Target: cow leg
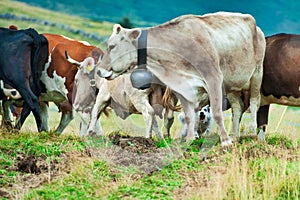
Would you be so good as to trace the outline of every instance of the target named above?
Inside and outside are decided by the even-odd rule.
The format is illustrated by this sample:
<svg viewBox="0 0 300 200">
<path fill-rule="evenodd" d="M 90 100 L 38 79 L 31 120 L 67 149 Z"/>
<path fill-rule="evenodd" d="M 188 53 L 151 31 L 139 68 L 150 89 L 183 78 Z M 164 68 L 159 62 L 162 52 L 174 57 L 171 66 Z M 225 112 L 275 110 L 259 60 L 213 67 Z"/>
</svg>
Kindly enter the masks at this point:
<svg viewBox="0 0 300 200">
<path fill-rule="evenodd" d="M 185 123 L 182 129 L 181 139 L 183 142 L 186 136 L 186 141 L 189 142 L 195 139 L 195 137 L 197 134 L 198 133 L 194 131 L 197 130 L 196 118 L 196 115 L 195 110 L 196 106 L 195 104 L 190 102 L 180 95 L 178 93 L 178 99 L 179 97 L 182 106 L 185 118 Z"/>
<path fill-rule="evenodd" d="M 24 103 L 23 108 L 21 114 L 21 115 L 15 126 L 15 129 L 20 130 L 25 120 L 30 113 L 31 111 L 31 109 L 27 103 Z M 41 125 L 41 120 L 40 123 Z"/>
<path fill-rule="evenodd" d="M 90 113 L 83 112 L 79 111 L 78 113 L 81 119 L 80 126 L 80 131 L 79 136 L 82 137 L 86 135 L 87 133 L 88 127 L 90 120 L 91 116 Z"/>
<path fill-rule="evenodd" d="M 258 137 L 259 140 L 263 142 L 264 140 L 265 142 L 265 137 L 266 127 L 268 123 L 268 119 L 269 109 L 270 105 L 267 105 L 260 107 L 257 114 L 257 122 L 259 130 Z"/>
<path fill-rule="evenodd" d="M 59 125 L 55 131 L 55 133 L 60 134 L 61 134 L 66 127 L 70 122 L 73 118 L 74 120 L 74 111 L 73 109 L 70 111 L 62 111 L 62 114 L 61 119 Z"/>
<path fill-rule="evenodd" d="M 174 121 L 174 112 L 170 109 L 166 109 L 164 116 L 164 126 L 166 130 L 168 138 L 169 136 L 170 138 L 170 130 L 172 125 Z"/>
<path fill-rule="evenodd" d="M 256 135 L 257 121 L 256 123 L 257 118 L 257 114 L 260 104 L 260 102 L 261 98 L 260 93 L 262 78 L 262 74 L 264 74 L 259 71 L 262 70 L 262 62 L 261 64 L 257 66 L 255 71 L 251 79 L 250 85 L 251 83 L 250 94 L 250 114 L 251 116 L 249 128 L 250 128 L 250 132 L 255 135 Z"/>
<path fill-rule="evenodd" d="M 231 105 L 232 111 L 232 124 L 231 135 L 235 138 L 239 137 L 240 135 L 240 131 L 239 126 L 240 128 L 240 123 L 242 116 L 243 103 L 241 97 L 240 99 L 240 95 L 237 93 L 229 93 L 227 96 L 229 101 Z"/>
<path fill-rule="evenodd" d="M 225 129 L 223 116 L 222 109 L 222 104 L 223 100 L 222 93 L 222 81 L 223 83 L 221 76 L 220 78 L 216 77 L 218 76 L 217 74 L 214 78 L 210 78 L 206 79 L 207 83 L 209 97 L 211 105 L 212 113 L 213 117 L 215 121 L 218 126 L 221 133 L 221 145 L 223 146 L 227 146 L 231 144 L 232 142 Z"/>
<path fill-rule="evenodd" d="M 148 96 L 147 94 L 143 95 L 136 95 L 134 94 L 130 96 L 131 103 L 133 104 L 137 111 L 141 112 L 143 116 L 144 120 L 146 124 L 146 138 L 150 138 L 152 130 L 155 131 L 156 134 L 159 140 L 160 139 L 162 138 L 160 131 L 159 131 L 153 107 L 150 105 Z"/>
<path fill-rule="evenodd" d="M 13 117 L 12 113 L 10 109 L 11 103 L 12 102 L 8 100 L 4 100 L 2 103 L 3 112 L 2 119 L 2 123 L 1 128 L 8 129 L 12 129 L 13 127 L 12 123 L 13 121 Z"/>
<path fill-rule="evenodd" d="M 49 128 L 48 117 L 49 119 L 48 112 L 48 106 L 46 102 L 40 102 L 40 116 L 42 121 L 41 130 L 43 131 L 47 131 L 48 133 L 50 129 Z"/>
<path fill-rule="evenodd" d="M 90 123 L 88 129 L 88 134 L 91 135 L 95 134 L 99 135 L 103 135 L 103 131 L 101 126 L 99 122 L 99 125 L 97 124 L 99 121 L 101 112 L 107 107 L 108 102 L 110 98 L 109 91 L 107 90 L 107 86 L 103 85 L 100 89 L 99 87 L 99 92 L 97 96 L 96 101 L 93 107 L 91 114 L 91 118 Z"/>
</svg>

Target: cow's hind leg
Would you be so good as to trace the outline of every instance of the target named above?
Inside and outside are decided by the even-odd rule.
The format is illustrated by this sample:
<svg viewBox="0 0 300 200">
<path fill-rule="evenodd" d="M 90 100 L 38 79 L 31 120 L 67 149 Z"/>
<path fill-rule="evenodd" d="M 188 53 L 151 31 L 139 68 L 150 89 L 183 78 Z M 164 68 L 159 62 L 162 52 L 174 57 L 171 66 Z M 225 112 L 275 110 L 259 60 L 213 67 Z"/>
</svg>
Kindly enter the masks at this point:
<svg viewBox="0 0 300 200">
<path fill-rule="evenodd" d="M 222 104 L 223 100 L 222 93 L 222 84 L 223 80 L 221 76 L 218 79 L 218 75 L 217 75 L 212 78 L 208 78 L 207 80 L 207 84 L 209 96 L 212 112 L 213 117 L 215 121 L 218 126 L 221 133 L 221 145 L 223 146 L 227 146 L 232 144 L 231 138 L 228 135 L 225 129 L 223 116 L 222 109 Z"/>
<path fill-rule="evenodd" d="M 25 120 L 32 110 L 32 109 L 25 101 L 23 107 L 21 114 L 21 115 L 15 126 L 15 129 L 20 130 Z M 33 113 L 37 124 L 38 130 L 40 133 L 41 129 L 41 124 L 42 122 L 40 117 L 40 113 L 35 110 Z M 39 110 L 38 108 L 37 110 Z"/>
<path fill-rule="evenodd" d="M 269 109 L 270 105 L 267 105 L 260 107 L 257 114 L 257 122 L 259 130 L 258 137 L 259 140 L 263 142 L 264 140 L 265 142 L 265 137 L 266 127 L 268 123 L 268 119 Z"/>
<path fill-rule="evenodd" d="M 240 131 L 239 126 L 240 128 L 240 123 L 242 116 L 243 103 L 241 98 L 239 94 L 237 93 L 229 93 L 227 96 L 231 105 L 232 113 L 232 124 L 231 135 L 235 138 L 239 137 L 240 135 Z"/>
<path fill-rule="evenodd" d="M 249 129 L 252 134 L 256 135 L 257 121 L 257 113 L 260 105 L 261 95 L 260 97 L 260 92 L 262 80 L 262 75 L 263 73 L 261 72 L 262 68 L 262 64 L 258 66 L 257 67 L 250 81 L 251 81 L 250 90 L 250 114 L 251 116 Z"/>
<path fill-rule="evenodd" d="M 49 128 L 48 117 L 49 119 L 48 110 L 48 104 L 45 102 L 40 102 L 40 114 L 42 122 L 41 129 L 43 131 L 47 131 L 47 133 L 50 129 Z"/>
<path fill-rule="evenodd" d="M 174 112 L 172 110 L 168 109 L 166 109 L 164 116 L 164 126 L 166 130 L 168 138 L 169 136 L 170 138 L 170 131 L 172 124 L 173 126 L 174 118 Z"/>
<path fill-rule="evenodd" d="M 61 134 L 66 127 L 70 122 L 73 118 L 74 120 L 74 110 L 70 110 L 72 111 L 63 111 L 62 114 L 61 119 L 59 125 L 55 131 L 55 133 L 60 134 Z"/>
</svg>

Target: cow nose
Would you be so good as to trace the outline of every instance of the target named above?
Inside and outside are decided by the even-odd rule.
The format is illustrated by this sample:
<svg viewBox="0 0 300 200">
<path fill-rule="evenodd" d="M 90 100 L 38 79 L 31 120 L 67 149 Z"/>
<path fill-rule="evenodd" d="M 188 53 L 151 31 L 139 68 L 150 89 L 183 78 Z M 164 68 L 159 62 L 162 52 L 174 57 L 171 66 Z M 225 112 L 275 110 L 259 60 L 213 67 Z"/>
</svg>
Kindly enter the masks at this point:
<svg viewBox="0 0 300 200">
<path fill-rule="evenodd" d="M 204 120 L 205 116 L 205 113 L 201 111 L 200 114 L 200 120 Z"/>
</svg>

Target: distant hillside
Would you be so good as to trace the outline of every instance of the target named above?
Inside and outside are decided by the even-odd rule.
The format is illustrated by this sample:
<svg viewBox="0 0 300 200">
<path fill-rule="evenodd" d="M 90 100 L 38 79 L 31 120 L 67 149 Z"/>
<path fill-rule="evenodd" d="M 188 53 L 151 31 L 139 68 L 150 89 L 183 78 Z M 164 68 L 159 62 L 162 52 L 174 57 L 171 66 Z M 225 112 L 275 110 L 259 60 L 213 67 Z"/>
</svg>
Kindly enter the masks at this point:
<svg viewBox="0 0 300 200">
<path fill-rule="evenodd" d="M 27 3 L 56 11 L 77 15 L 89 18 L 88 19 L 109 21 L 115 23 L 121 21 L 125 16 L 129 17 L 135 26 L 149 26 L 158 24 L 166 21 L 183 14 L 202 14 L 219 11 L 232 11 L 252 14 L 256 19 L 258 25 L 262 28 L 266 35 L 268 35 L 280 32 L 300 33 L 300 1 L 296 0 L 252 1 L 228 0 L 209 0 L 175 0 L 169 1 L 153 0 L 149 1 L 135 0 L 116 0 L 112 1 L 108 0 L 66 0 L 62 1 L 58 0 L 46 0 L 42 1 L 38 0 L 18 0 Z"/>
<path fill-rule="evenodd" d="M 105 22 L 94 21 L 89 19 L 78 16 L 61 13 L 27 5 L 27 4 L 19 2 L 7 0 L 0 0 L 0 27 L 7 27 L 12 24 L 17 25 L 21 29 L 32 27 L 39 31 L 41 33 L 49 33 L 62 34 L 71 38 L 87 41 L 94 45 L 104 47 L 103 43 L 111 33 L 113 24 Z"/>
</svg>

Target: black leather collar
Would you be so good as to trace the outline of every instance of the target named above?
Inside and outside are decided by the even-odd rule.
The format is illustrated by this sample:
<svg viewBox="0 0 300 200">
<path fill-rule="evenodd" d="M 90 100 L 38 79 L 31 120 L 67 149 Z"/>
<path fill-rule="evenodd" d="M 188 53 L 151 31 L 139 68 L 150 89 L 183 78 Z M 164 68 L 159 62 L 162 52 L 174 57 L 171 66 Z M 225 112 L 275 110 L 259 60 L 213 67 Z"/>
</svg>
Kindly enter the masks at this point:
<svg viewBox="0 0 300 200">
<path fill-rule="evenodd" d="M 140 37 L 138 38 L 138 42 L 137 59 L 137 65 L 139 69 L 145 69 L 147 64 L 147 30 L 142 30 Z"/>
</svg>

